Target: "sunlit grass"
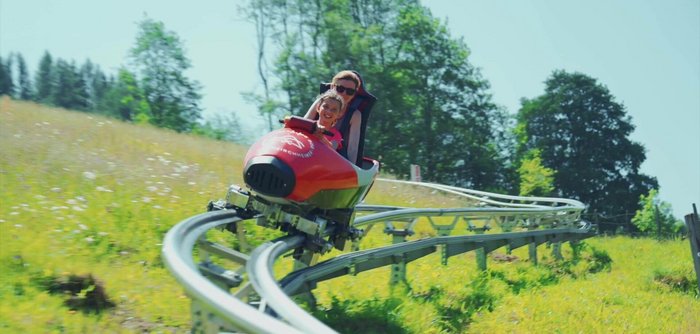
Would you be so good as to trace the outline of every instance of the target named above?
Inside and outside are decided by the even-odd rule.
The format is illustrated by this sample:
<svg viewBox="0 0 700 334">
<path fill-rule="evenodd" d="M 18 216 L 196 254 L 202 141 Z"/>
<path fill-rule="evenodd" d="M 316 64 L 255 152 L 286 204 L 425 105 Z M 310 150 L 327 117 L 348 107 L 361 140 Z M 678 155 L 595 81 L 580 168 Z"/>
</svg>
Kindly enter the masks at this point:
<svg viewBox="0 0 700 334">
<path fill-rule="evenodd" d="M 0 332 L 187 332 L 190 327 L 190 301 L 159 260 L 163 236 L 177 222 L 204 211 L 207 201 L 224 197 L 228 184 L 240 183 L 244 147 L 111 120 L 97 116 L 0 99 L 0 293 Z M 591 247 L 607 252 L 613 260 L 611 270 L 591 274 L 586 260 L 567 268 L 564 275 L 561 268 L 548 266 L 552 258 L 545 246 L 539 246 L 540 266 L 529 264 L 527 246 L 514 251 L 512 262 L 497 262 L 490 256 L 487 275 L 477 272 L 474 251 L 450 258 L 447 266 L 441 266 L 439 252 L 408 264 L 408 287 L 389 287 L 390 267 L 385 267 L 320 283 L 314 293 L 323 312 L 355 321 L 372 318 L 376 325 L 411 333 L 469 332 L 700 332 L 700 305 L 694 291 L 682 292 L 654 279 L 659 275 L 693 277 L 687 240 L 661 242 L 620 237 L 591 239 L 586 242 Z M 116 306 L 98 313 L 73 310 L 65 304 L 68 294 L 50 294 L 41 283 L 70 275 L 93 275 L 105 287 L 105 293 Z M 368 203 L 417 207 L 460 207 L 468 204 L 465 200 L 406 185 L 377 182 L 367 198 Z M 364 249 L 390 244 L 392 240 L 378 223 L 360 245 Z M 420 220 L 410 241 L 437 235 L 426 220 Z M 292 266 L 287 258 L 275 270 L 282 277 Z M 219 232 L 211 232 L 211 239 L 227 242 L 231 237 Z M 461 220 L 452 235 L 471 233 Z M 571 249 L 567 246 L 562 248 L 565 258 L 572 259 Z M 273 233 L 259 234 L 257 244 Z M 444 218 L 435 223 L 450 224 L 452 218 Z M 339 254 L 336 250 L 322 258 L 327 259 Z M 477 295 L 485 308 L 473 303 Z M 385 317 L 378 320 L 368 314 L 377 313 Z"/>
</svg>

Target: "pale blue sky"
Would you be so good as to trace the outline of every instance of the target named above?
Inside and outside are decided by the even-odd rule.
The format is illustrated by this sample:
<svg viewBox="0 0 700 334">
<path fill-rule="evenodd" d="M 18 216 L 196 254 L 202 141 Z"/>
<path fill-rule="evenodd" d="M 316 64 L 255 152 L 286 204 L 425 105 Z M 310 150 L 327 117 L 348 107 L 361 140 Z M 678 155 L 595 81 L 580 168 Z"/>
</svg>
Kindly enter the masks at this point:
<svg viewBox="0 0 700 334">
<path fill-rule="evenodd" d="M 647 147 L 647 160 L 642 166 L 642 171 L 659 179 L 662 199 L 671 203 L 678 218 L 691 211 L 691 202 L 700 205 L 700 0 L 645 1 L 626 0 L 554 1 L 521 1 L 489 0 L 469 1 L 431 0 L 422 2 L 432 10 L 434 17 L 446 20 L 453 37 L 463 37 L 472 52 L 471 61 L 491 83 L 494 101 L 515 113 L 522 97 L 532 98 L 543 93 L 543 81 L 556 69 L 581 72 L 598 79 L 623 104 L 637 127 L 631 137 Z M 133 0 L 112 1 L 0 0 L 0 55 L 6 57 L 9 52 L 21 52 L 33 73 L 44 50 L 49 50 L 53 56 L 82 63 L 87 58 L 98 64 L 109 74 L 128 62 L 126 56 L 136 37 L 136 24 L 145 13 L 179 35 L 183 41 L 193 65 L 189 76 L 204 85 L 202 105 L 207 113 L 236 112 L 244 120 L 252 123 L 256 117 L 254 108 L 243 101 L 239 93 L 259 89 L 260 84 L 255 71 L 255 40 L 252 26 L 240 18 L 236 7 L 244 2 L 220 0 L 195 2 L 160 0 L 141 1 Z"/>
</svg>

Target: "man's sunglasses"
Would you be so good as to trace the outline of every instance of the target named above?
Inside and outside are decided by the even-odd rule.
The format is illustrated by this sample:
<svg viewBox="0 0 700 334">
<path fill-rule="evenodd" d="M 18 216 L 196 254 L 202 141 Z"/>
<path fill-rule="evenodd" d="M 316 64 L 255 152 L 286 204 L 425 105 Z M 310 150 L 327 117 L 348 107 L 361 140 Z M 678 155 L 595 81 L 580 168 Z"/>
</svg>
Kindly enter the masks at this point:
<svg viewBox="0 0 700 334">
<path fill-rule="evenodd" d="M 335 85 L 335 90 L 339 93 L 344 93 L 349 96 L 353 96 L 356 92 L 356 90 L 351 88 L 349 88 L 339 85 Z"/>
</svg>

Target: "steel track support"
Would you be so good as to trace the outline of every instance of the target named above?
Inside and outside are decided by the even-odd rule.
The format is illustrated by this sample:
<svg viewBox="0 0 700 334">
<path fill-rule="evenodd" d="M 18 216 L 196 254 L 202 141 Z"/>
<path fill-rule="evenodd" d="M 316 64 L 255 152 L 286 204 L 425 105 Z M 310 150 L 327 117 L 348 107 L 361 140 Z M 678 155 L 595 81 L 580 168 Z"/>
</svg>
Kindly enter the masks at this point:
<svg viewBox="0 0 700 334">
<path fill-rule="evenodd" d="M 406 281 L 406 262 L 401 254 L 401 256 L 395 256 L 395 263 L 391 265 L 390 286 L 394 286 L 399 283 L 403 282 L 404 284 Z M 394 230 L 386 232 L 392 235 L 392 244 L 397 244 L 401 243 L 406 242 L 408 236 L 413 234 L 413 231 L 401 230 Z"/>
<path fill-rule="evenodd" d="M 305 248 L 302 254 L 299 259 L 295 259 L 293 265 L 293 271 L 300 270 L 307 267 L 315 265 L 320 257 L 319 253 L 312 252 L 306 249 Z M 310 307 L 315 309 L 317 305 L 317 301 L 311 290 L 307 290 L 295 296 L 295 298 L 298 298 L 306 302 Z"/>
<path fill-rule="evenodd" d="M 449 236 L 454 229 L 456 225 L 460 218 L 456 215 L 451 224 L 436 224 L 431 217 L 427 217 L 431 225 L 434 229 L 439 237 Z M 441 251 L 441 263 L 446 266 L 448 261 L 447 248 L 445 244 L 440 247 Z"/>
<path fill-rule="evenodd" d="M 563 260 L 563 256 L 561 252 L 561 242 L 554 242 L 553 244 L 552 251 L 552 255 L 555 259 L 555 260 L 559 261 Z"/>
<path fill-rule="evenodd" d="M 481 247 L 475 250 L 475 252 L 477 265 L 477 269 L 481 271 L 487 271 L 487 257 L 486 259 L 487 254 L 484 247 Z M 467 218 L 463 218 L 467 222 L 468 230 L 473 232 L 478 235 L 485 234 L 483 233 L 491 228 L 486 224 L 482 227 L 477 227 L 470 222 Z"/>
<path fill-rule="evenodd" d="M 532 241 L 528 246 L 529 254 L 529 259 L 532 264 L 532 265 L 536 266 L 538 265 L 538 261 L 537 250 L 538 243 L 533 239 L 533 243 Z M 528 224 L 528 230 L 534 230 L 538 228 L 539 228 L 540 219 L 535 219 L 534 224 Z"/>
</svg>

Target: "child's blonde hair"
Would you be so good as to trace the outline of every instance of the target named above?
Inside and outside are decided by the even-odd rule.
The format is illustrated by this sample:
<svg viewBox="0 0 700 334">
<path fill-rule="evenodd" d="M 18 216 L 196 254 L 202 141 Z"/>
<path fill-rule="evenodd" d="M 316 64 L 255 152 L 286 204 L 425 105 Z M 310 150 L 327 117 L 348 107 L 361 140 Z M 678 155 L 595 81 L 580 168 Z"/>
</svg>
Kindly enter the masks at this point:
<svg viewBox="0 0 700 334">
<path fill-rule="evenodd" d="M 334 90 L 329 90 L 324 93 L 320 95 L 319 95 L 317 99 L 319 100 L 317 109 L 318 108 L 320 108 L 321 104 L 326 100 L 330 99 L 338 102 L 340 107 L 339 106 L 339 110 L 340 116 L 342 116 L 344 112 L 345 102 L 343 98 Z"/>
</svg>

